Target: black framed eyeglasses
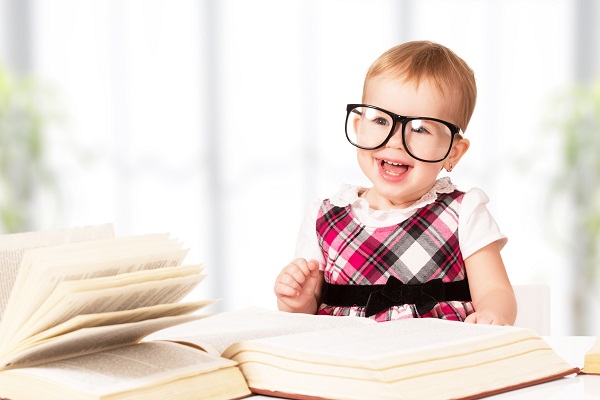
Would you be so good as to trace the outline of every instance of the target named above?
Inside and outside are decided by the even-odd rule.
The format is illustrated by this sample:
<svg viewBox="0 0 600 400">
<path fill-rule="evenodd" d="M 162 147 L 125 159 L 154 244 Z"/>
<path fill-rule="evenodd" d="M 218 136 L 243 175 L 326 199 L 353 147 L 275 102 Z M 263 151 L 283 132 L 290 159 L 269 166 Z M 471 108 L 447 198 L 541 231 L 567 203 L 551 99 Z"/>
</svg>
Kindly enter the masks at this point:
<svg viewBox="0 0 600 400">
<path fill-rule="evenodd" d="M 345 130 L 348 141 L 356 147 L 367 150 L 374 150 L 385 146 L 395 133 L 396 127 L 400 122 L 403 147 L 412 158 L 425 162 L 440 162 L 448 156 L 451 150 L 455 135 L 463 136 L 459 127 L 451 123 L 435 118 L 402 116 L 372 105 L 362 104 L 348 104 Z"/>
</svg>

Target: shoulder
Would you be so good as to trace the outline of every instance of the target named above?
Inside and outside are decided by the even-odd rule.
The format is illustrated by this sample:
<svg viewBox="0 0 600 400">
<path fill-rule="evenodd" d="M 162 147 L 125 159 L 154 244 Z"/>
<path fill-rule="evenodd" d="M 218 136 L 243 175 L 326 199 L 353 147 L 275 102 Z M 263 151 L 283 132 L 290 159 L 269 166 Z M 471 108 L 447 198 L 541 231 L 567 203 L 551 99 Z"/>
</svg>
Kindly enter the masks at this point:
<svg viewBox="0 0 600 400">
<path fill-rule="evenodd" d="M 487 206 L 490 200 L 486 192 L 479 188 L 472 188 L 464 192 L 460 192 L 463 194 L 460 198 L 458 210 L 459 215 L 463 223 L 469 223 L 470 220 L 484 217 L 487 219 L 492 217 Z"/>
<path fill-rule="evenodd" d="M 488 196 L 482 189 L 476 188 L 472 188 L 464 194 L 460 209 L 459 229 L 462 240 L 461 249 L 465 259 L 479 249 L 492 242 L 497 242 L 499 249 L 503 248 L 507 241 L 506 236 L 502 234 L 492 214 L 489 210 L 487 206 L 490 200 Z"/>
<path fill-rule="evenodd" d="M 490 200 L 488 196 L 482 189 L 478 188 L 472 188 L 464 193 L 461 204 L 462 211 L 468 213 L 482 206 L 486 207 Z"/>
</svg>

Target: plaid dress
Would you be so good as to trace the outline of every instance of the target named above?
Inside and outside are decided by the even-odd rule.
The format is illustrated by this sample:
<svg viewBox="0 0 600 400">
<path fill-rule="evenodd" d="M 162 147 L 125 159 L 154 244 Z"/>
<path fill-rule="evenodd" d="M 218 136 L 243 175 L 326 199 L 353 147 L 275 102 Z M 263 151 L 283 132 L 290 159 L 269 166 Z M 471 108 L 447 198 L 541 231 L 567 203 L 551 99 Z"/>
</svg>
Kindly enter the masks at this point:
<svg viewBox="0 0 600 400">
<path fill-rule="evenodd" d="M 408 219 L 396 225 L 371 229 L 360 222 L 352 215 L 351 206 L 339 207 L 332 205 L 329 200 L 324 200 L 320 208 L 316 224 L 317 236 L 325 259 L 324 276 L 325 281 L 337 285 L 384 285 L 390 277 L 394 277 L 404 284 L 415 284 L 424 283 L 433 279 L 440 279 L 444 282 L 460 281 L 466 278 L 465 266 L 460 249 L 458 235 L 458 222 L 460 206 L 464 193 L 455 189 L 452 193 L 440 194 L 434 202 L 419 209 Z M 394 306 L 371 317 L 378 321 L 419 317 L 429 317 L 453 320 L 463 320 L 474 311 L 472 303 L 468 301 L 444 301 L 438 303 L 427 313 L 420 316 L 414 303 Z M 365 306 L 333 306 L 322 303 L 317 314 L 365 316 Z"/>
</svg>

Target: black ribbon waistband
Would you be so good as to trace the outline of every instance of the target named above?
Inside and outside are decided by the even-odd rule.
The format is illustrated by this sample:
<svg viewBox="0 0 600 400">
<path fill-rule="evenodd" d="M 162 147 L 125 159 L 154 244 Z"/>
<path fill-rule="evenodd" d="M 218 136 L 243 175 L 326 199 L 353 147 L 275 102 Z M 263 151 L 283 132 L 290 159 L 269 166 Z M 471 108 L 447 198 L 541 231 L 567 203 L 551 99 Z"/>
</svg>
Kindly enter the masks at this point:
<svg viewBox="0 0 600 400">
<path fill-rule="evenodd" d="M 385 284 L 377 285 L 338 285 L 325 282 L 323 289 L 323 303 L 332 306 L 339 306 L 343 307 L 360 306 L 365 307 L 365 315 L 369 317 L 394 306 L 406 304 L 415 304 L 418 314 L 423 315 L 430 311 L 440 301 L 471 301 L 471 296 L 467 279 L 453 282 L 444 282 L 440 279 L 436 279 L 420 284 L 404 284 L 392 275 Z"/>
</svg>

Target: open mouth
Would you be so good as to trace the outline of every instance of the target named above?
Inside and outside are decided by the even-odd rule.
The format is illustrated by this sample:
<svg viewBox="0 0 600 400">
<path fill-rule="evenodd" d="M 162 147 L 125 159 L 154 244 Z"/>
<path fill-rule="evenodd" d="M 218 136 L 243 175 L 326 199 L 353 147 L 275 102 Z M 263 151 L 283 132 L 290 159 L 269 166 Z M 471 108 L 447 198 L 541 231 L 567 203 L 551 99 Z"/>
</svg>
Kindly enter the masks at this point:
<svg viewBox="0 0 600 400">
<path fill-rule="evenodd" d="M 409 167 L 409 166 L 403 164 L 390 161 L 381 159 L 379 161 L 381 167 L 385 172 L 386 173 L 393 176 L 398 176 L 407 172 Z"/>
</svg>

